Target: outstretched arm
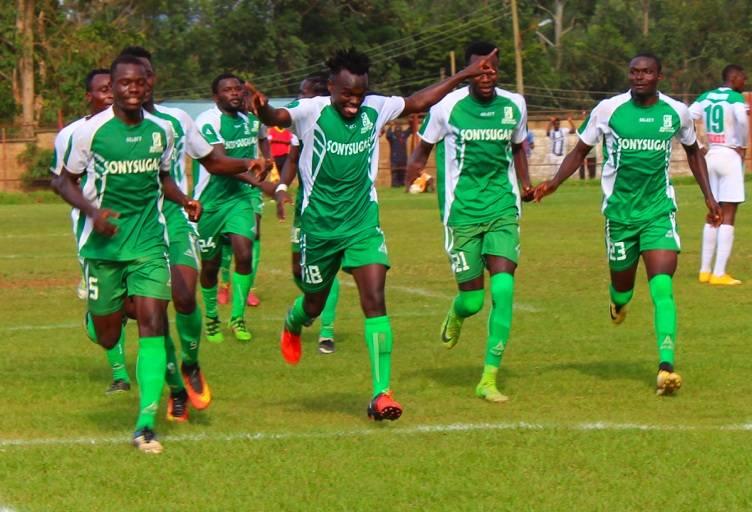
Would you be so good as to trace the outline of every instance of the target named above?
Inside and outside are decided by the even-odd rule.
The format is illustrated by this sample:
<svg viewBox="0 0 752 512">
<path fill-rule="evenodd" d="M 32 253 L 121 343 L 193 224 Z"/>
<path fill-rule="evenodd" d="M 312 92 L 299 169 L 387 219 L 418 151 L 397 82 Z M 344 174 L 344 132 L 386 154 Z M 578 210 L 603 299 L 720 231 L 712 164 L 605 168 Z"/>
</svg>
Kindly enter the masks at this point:
<svg viewBox="0 0 752 512">
<path fill-rule="evenodd" d="M 414 149 L 409 158 L 406 170 L 405 183 L 406 189 L 409 190 L 410 186 L 419 175 L 426 165 L 431 152 L 434 145 L 421 140 L 419 143 Z"/>
<path fill-rule="evenodd" d="M 706 219 L 708 223 L 714 226 L 720 225 L 723 219 L 722 211 L 719 205 L 713 196 L 710 188 L 706 163 L 705 159 L 697 143 L 696 142 L 691 145 L 683 145 L 687 156 L 689 166 L 703 194 L 708 211 Z"/>
<path fill-rule="evenodd" d="M 256 89 L 250 82 L 246 81 L 245 88 L 250 92 L 251 96 L 249 102 L 250 109 L 261 121 L 265 125 L 269 127 L 274 126 L 286 128 L 291 126 L 292 120 L 288 110 L 283 108 L 274 108 L 269 105 L 267 97 L 261 92 Z"/>
<path fill-rule="evenodd" d="M 257 172 L 264 168 L 265 164 L 264 160 L 254 159 L 242 159 L 227 157 L 223 144 L 215 144 L 212 151 L 206 156 L 198 160 L 209 173 L 216 175 L 229 175 L 238 174 L 254 170 Z"/>
<path fill-rule="evenodd" d="M 534 197 L 533 194 L 534 190 L 530 181 L 527 156 L 522 143 L 518 144 L 512 144 L 512 150 L 516 175 L 521 187 L 521 199 L 526 202 L 532 201 Z"/>
<path fill-rule="evenodd" d="M 538 185 L 533 192 L 534 198 L 536 202 L 540 202 L 542 198 L 555 192 L 558 187 L 567 179 L 578 170 L 585 158 L 592 148 L 580 139 L 574 149 L 567 154 L 554 177 Z"/>
<path fill-rule="evenodd" d="M 413 94 L 405 99 L 405 106 L 401 116 L 427 111 L 432 106 L 438 102 L 458 85 L 468 79 L 484 74 L 495 75 L 496 71 L 490 66 L 490 60 L 498 53 L 498 49 L 494 49 L 491 53 L 476 61 L 450 77 L 440 82 L 427 87 Z"/>
</svg>

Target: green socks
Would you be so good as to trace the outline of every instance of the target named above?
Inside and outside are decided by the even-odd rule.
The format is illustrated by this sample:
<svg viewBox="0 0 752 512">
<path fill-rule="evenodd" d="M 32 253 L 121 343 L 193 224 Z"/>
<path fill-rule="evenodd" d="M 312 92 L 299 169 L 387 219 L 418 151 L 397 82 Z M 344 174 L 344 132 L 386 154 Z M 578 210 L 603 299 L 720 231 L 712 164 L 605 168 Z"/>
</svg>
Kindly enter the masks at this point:
<svg viewBox="0 0 752 512">
<path fill-rule="evenodd" d="M 236 272 L 233 272 L 232 281 L 232 306 L 231 319 L 243 318 L 246 305 L 246 301 L 251 288 L 253 274 L 240 274 Z"/>
<path fill-rule="evenodd" d="M 484 288 L 479 290 L 465 291 L 460 291 L 454 300 L 453 305 L 454 312 L 459 318 L 463 319 L 474 315 L 480 311 L 483 307 L 485 292 Z"/>
<path fill-rule="evenodd" d="M 321 326 L 319 336 L 322 338 L 333 339 L 334 335 L 334 324 L 337 304 L 339 296 L 340 285 L 339 280 L 336 276 L 333 281 L 323 310 L 321 314 Z"/>
<path fill-rule="evenodd" d="M 303 308 L 304 296 L 299 296 L 295 301 L 287 314 L 285 321 L 285 325 L 286 329 L 294 334 L 300 334 L 303 326 L 308 326 L 312 323 L 313 319 L 306 314 Z"/>
<path fill-rule="evenodd" d="M 125 330 L 124 326 L 121 330 L 120 338 L 115 346 L 109 350 L 105 349 L 108 362 L 112 371 L 113 381 L 120 380 L 131 383 L 130 381 L 125 364 L 124 344 L 125 342 Z"/>
<path fill-rule="evenodd" d="M 136 430 L 146 427 L 153 428 L 165 379 L 166 356 L 165 349 L 165 336 L 157 336 L 153 337 L 140 337 L 137 364 L 137 377 L 140 390 L 139 403 L 140 410 L 136 425 Z"/>
<path fill-rule="evenodd" d="M 211 288 L 207 288 L 201 287 L 201 291 L 205 306 L 205 313 L 207 317 L 218 318 L 217 297 L 217 285 Z"/>
<path fill-rule="evenodd" d="M 164 339 L 165 340 L 166 366 L 165 380 L 172 394 L 181 391 L 184 387 L 178 366 L 178 362 L 176 356 L 174 343 L 168 331 L 167 333 L 166 331 Z"/>
<path fill-rule="evenodd" d="M 261 248 L 261 239 L 257 239 L 253 241 L 252 252 L 251 282 L 251 288 L 255 282 L 259 265 L 260 260 Z"/>
<path fill-rule="evenodd" d="M 374 397 L 383 392 L 389 390 L 391 367 L 391 357 L 393 338 L 389 317 L 387 316 L 365 318 L 365 338 L 371 364 L 372 377 Z"/>
<path fill-rule="evenodd" d="M 233 254 L 232 247 L 229 243 L 221 243 L 220 255 L 220 273 L 222 282 L 226 284 L 230 284 L 230 270 L 232 258 Z"/>
<path fill-rule="evenodd" d="M 612 284 L 609 284 L 609 289 L 610 299 L 612 303 L 618 307 L 621 307 L 629 303 L 633 296 L 634 290 L 632 289 L 624 292 L 620 292 L 615 289 Z"/>
<path fill-rule="evenodd" d="M 197 364 L 198 358 L 198 354 L 202 325 L 201 315 L 197 306 L 193 312 L 188 314 L 176 313 L 176 325 L 179 335 L 181 346 L 181 355 L 183 363 L 189 365 Z"/>
<path fill-rule="evenodd" d="M 500 366 L 502 357 L 510 334 L 513 306 L 514 276 L 508 273 L 498 273 L 490 277 L 490 286 L 493 305 L 490 312 L 488 324 L 488 335 L 484 365 L 497 368 Z"/>
<path fill-rule="evenodd" d="M 654 306 L 654 319 L 660 363 L 666 362 L 673 365 L 675 357 L 676 327 L 676 308 L 673 296 L 672 287 L 672 277 L 666 274 L 657 274 L 649 282 L 650 293 Z"/>
</svg>

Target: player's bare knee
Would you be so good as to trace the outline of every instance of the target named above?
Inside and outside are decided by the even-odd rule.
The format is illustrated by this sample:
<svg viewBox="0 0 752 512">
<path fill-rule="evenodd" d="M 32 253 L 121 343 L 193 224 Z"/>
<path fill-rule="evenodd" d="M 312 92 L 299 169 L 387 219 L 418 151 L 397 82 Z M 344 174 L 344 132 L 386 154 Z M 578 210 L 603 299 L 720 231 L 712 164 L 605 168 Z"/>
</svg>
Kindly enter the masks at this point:
<svg viewBox="0 0 752 512">
<path fill-rule="evenodd" d="M 190 314 L 196 309 L 197 305 L 195 297 L 195 294 L 185 293 L 173 293 L 173 302 L 176 312 L 183 314 Z"/>
<path fill-rule="evenodd" d="M 386 315 L 385 299 L 383 290 L 369 290 L 361 295 L 361 307 L 366 317 L 373 317 Z"/>
</svg>

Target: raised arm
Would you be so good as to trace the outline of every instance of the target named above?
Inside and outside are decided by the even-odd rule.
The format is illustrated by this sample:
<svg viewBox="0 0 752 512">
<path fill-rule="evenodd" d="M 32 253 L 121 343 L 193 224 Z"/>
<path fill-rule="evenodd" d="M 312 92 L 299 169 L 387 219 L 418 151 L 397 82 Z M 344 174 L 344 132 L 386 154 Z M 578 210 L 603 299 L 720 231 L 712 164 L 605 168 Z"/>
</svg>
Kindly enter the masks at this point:
<svg viewBox="0 0 752 512">
<path fill-rule="evenodd" d="M 558 187 L 567 179 L 578 170 L 585 158 L 592 148 L 580 139 L 574 149 L 567 154 L 554 177 L 538 185 L 533 192 L 534 198 L 536 202 L 540 202 L 542 198 L 555 192 Z"/>
<path fill-rule="evenodd" d="M 710 188 L 706 163 L 705 159 L 696 141 L 691 145 L 683 145 L 687 156 L 689 166 L 703 194 L 708 211 L 706 218 L 708 223 L 714 226 L 720 225 L 723 219 L 722 211 L 719 205 L 713 196 Z"/>
<path fill-rule="evenodd" d="M 425 167 L 434 145 L 421 140 L 415 148 L 409 158 L 406 170 L 405 182 L 406 190 L 409 190 L 410 186 L 420 174 L 420 173 Z"/>
<path fill-rule="evenodd" d="M 255 88 L 250 82 L 246 81 L 245 86 L 251 95 L 249 105 L 253 113 L 260 119 L 262 123 L 269 127 L 274 126 L 286 128 L 291 126 L 292 119 L 287 109 L 280 109 L 271 107 L 266 96 Z"/>
<path fill-rule="evenodd" d="M 461 83 L 470 78 L 481 75 L 495 73 L 494 69 L 490 66 L 490 59 L 498 53 L 498 49 L 494 49 L 494 51 L 482 58 L 477 60 L 452 76 L 440 82 L 427 87 L 413 94 L 405 99 L 405 106 L 401 115 L 407 115 L 415 113 L 425 112 L 432 106 L 437 103 Z"/>
</svg>

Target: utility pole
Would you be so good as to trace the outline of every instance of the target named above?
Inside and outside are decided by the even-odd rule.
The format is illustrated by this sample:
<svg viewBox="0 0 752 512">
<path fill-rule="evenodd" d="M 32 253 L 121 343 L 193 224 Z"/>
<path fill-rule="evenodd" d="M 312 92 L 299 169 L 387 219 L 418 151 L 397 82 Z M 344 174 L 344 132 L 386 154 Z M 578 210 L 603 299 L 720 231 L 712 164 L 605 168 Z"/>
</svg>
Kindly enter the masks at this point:
<svg viewBox="0 0 752 512">
<path fill-rule="evenodd" d="M 21 53 L 20 58 L 16 65 L 19 77 L 22 112 L 21 120 L 22 136 L 28 138 L 34 135 L 34 62 L 33 58 L 34 42 L 34 33 L 33 29 L 35 6 L 35 0 L 17 0 L 16 26 L 21 38 Z"/>
<path fill-rule="evenodd" d="M 520 35 L 517 2 L 516 0 L 510 0 L 512 15 L 513 31 L 515 55 L 516 83 L 517 92 L 520 94 L 524 94 L 523 70 L 522 59 L 521 39 Z"/>
<path fill-rule="evenodd" d="M 449 52 L 450 64 L 451 75 L 454 75 L 456 72 L 456 60 L 455 51 L 453 50 Z"/>
</svg>

